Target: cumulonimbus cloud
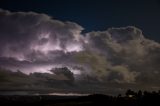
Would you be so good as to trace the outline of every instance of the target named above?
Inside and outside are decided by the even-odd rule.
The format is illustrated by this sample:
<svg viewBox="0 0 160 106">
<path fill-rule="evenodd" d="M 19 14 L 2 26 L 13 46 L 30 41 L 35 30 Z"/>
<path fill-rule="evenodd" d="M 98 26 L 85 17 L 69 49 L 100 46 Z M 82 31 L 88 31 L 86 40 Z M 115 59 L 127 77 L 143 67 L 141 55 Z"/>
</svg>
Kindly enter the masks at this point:
<svg viewBox="0 0 160 106">
<path fill-rule="evenodd" d="M 20 60 L 25 58 L 32 53 L 37 53 L 37 55 L 42 55 L 51 52 L 59 50 L 60 51 L 70 52 L 75 51 L 80 51 L 84 48 L 82 48 L 80 40 L 82 39 L 80 35 L 80 33 L 83 28 L 77 24 L 72 22 L 62 22 L 51 18 L 51 17 L 44 14 L 40 14 L 32 12 L 24 13 L 26 12 L 12 12 L 1 10 L 0 9 L 0 14 L 1 16 L 0 21 L 1 25 L 0 29 L 1 41 L 1 55 L 5 57 L 14 57 Z M 28 59 L 30 59 L 29 56 Z M 42 57 L 44 56 L 39 56 Z"/>
<path fill-rule="evenodd" d="M 14 69 L 19 69 L 23 72 L 28 74 L 32 72 L 49 72 L 48 70 L 58 67 L 66 67 L 70 69 L 73 74 L 78 74 L 78 80 L 94 80 L 101 83 L 138 84 L 159 86 L 160 78 L 160 68 L 159 64 L 160 60 L 160 44 L 152 40 L 145 38 L 141 30 L 137 28 L 132 26 L 117 28 L 110 28 L 105 31 L 90 32 L 85 34 L 82 34 L 83 27 L 75 23 L 71 22 L 63 22 L 55 19 L 47 15 L 33 12 L 12 12 L 0 9 L 0 66 L 5 68 Z M 147 79 L 148 83 L 145 83 Z"/>
</svg>

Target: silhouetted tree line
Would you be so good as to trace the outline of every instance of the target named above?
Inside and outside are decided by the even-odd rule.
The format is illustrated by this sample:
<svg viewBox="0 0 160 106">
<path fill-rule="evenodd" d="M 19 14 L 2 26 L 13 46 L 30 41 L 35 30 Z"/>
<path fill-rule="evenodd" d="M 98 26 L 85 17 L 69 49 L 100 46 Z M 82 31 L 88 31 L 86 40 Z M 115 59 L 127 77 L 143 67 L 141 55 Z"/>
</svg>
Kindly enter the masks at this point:
<svg viewBox="0 0 160 106">
<path fill-rule="evenodd" d="M 160 90 L 156 92 L 157 91 L 144 91 L 138 90 L 140 91 L 136 92 L 130 89 L 128 89 L 125 94 L 126 95 L 122 97 L 120 93 L 116 98 L 116 100 L 115 105 L 112 106 L 118 106 L 118 104 L 122 104 L 124 106 L 160 106 Z"/>
<path fill-rule="evenodd" d="M 140 91 L 136 92 L 130 89 L 126 91 L 125 96 L 123 96 L 119 94 L 118 96 L 111 96 L 100 94 L 95 94 L 87 96 L 62 96 L 44 95 L 25 95 L 21 96 L 15 95 L 10 96 L 4 95 L 0 95 L 0 106 L 23 106 L 21 105 L 26 106 L 160 106 L 160 89 L 158 92 L 154 91 L 150 92 L 148 91 L 144 91 L 138 90 Z"/>
</svg>

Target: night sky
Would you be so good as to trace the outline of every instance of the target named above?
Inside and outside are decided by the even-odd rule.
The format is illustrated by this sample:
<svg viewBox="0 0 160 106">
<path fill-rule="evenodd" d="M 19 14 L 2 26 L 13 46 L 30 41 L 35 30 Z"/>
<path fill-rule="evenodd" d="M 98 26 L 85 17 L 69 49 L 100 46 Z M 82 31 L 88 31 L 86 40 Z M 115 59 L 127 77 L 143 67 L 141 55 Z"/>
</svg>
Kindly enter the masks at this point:
<svg viewBox="0 0 160 106">
<path fill-rule="evenodd" d="M 111 0 L 54 0 L 1 0 L 0 3 L 0 90 L 35 90 L 52 90 L 53 92 L 84 93 L 90 94 L 94 93 L 113 94 L 124 93 L 127 89 L 142 90 L 156 91 L 160 89 L 160 42 L 160 2 L 157 0 Z"/>
<path fill-rule="evenodd" d="M 143 32 L 147 38 L 149 38 L 157 41 L 160 42 L 160 29 L 159 31 L 160 25 L 160 4 L 159 0 L 106 0 L 66 0 L 68 1 L 60 0 L 8 0 L 1 0 L 0 3 L 0 8 L 9 10 L 14 11 L 32 11 L 40 13 L 45 13 L 57 19 L 64 21 L 71 21 L 75 22 L 79 24 L 85 28 L 84 32 L 89 32 L 94 30 L 97 31 L 101 30 L 105 30 L 111 27 L 120 27 L 131 26 L 135 26 L 143 30 Z"/>
</svg>

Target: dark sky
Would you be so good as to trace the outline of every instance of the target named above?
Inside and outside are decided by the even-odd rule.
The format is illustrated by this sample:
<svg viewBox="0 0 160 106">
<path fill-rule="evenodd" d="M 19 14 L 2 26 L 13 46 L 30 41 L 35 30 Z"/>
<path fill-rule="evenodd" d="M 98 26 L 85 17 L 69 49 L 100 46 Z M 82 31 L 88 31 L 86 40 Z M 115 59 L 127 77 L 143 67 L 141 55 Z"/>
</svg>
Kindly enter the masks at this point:
<svg viewBox="0 0 160 106">
<path fill-rule="evenodd" d="M 5 9 L 12 11 L 32 11 L 41 13 L 45 13 L 49 15 L 54 17 L 56 19 L 64 21 L 71 21 L 75 22 L 79 24 L 85 28 L 84 32 L 89 32 L 95 30 L 105 30 L 108 28 L 112 27 L 116 27 L 135 26 L 143 30 L 143 32 L 146 37 L 154 40 L 160 42 L 160 29 L 159 31 L 160 25 L 160 2 L 157 0 L 1 0 L 0 3 L 0 8 Z"/>
</svg>

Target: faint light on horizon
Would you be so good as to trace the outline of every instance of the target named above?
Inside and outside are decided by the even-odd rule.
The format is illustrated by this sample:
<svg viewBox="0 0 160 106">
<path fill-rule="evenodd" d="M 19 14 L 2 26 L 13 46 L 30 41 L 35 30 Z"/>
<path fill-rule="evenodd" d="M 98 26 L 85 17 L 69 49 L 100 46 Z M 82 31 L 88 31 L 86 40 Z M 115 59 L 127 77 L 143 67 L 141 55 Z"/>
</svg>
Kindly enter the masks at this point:
<svg viewBox="0 0 160 106">
<path fill-rule="evenodd" d="M 74 93 L 50 93 L 45 95 L 49 95 L 62 96 L 87 96 L 91 94 L 86 94 Z"/>
</svg>

